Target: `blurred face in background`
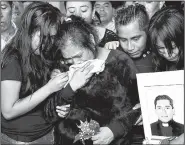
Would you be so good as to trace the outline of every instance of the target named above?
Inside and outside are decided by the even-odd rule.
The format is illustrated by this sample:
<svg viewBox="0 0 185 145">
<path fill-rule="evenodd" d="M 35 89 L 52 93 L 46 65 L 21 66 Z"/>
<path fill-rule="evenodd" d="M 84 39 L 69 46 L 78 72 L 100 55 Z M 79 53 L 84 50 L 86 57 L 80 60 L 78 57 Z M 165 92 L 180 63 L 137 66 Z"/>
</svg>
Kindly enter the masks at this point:
<svg viewBox="0 0 185 145">
<path fill-rule="evenodd" d="M 150 19 L 158 10 L 160 10 L 163 6 L 164 4 L 164 0 L 163 2 L 159 2 L 158 0 L 158 2 L 152 1 L 148 1 L 144 2 L 136 2 L 143 5 L 144 5 L 149 16 Z"/>
<path fill-rule="evenodd" d="M 74 15 L 82 17 L 87 23 L 91 23 L 92 21 L 92 12 L 93 14 L 92 3 L 89 1 L 67 1 L 66 4 L 66 12 L 67 16 Z"/>
<path fill-rule="evenodd" d="M 103 1 L 98 2 L 100 1 L 96 1 L 94 7 L 95 10 L 99 13 L 101 21 L 103 24 L 107 24 L 112 21 L 112 19 L 114 15 L 114 8 L 112 6 L 111 2 L 107 1 L 103 2 Z"/>
<path fill-rule="evenodd" d="M 11 26 L 12 12 L 12 8 L 9 2 L 4 2 L 6 1 L 2 2 L 1 3 L 1 32 L 4 32 L 8 30 Z"/>
<path fill-rule="evenodd" d="M 30 1 L 24 1 L 23 3 L 23 7 L 24 9 L 28 7 L 31 3 L 34 3 Z"/>
</svg>

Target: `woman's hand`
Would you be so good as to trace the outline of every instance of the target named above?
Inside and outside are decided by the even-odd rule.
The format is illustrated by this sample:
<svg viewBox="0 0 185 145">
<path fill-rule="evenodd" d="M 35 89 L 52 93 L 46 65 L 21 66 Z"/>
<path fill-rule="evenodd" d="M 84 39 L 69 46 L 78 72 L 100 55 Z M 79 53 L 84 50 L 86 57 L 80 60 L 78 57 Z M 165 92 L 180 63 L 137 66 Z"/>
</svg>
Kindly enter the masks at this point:
<svg viewBox="0 0 185 145">
<path fill-rule="evenodd" d="M 117 49 L 118 45 L 119 47 L 119 41 L 110 41 L 112 42 L 107 42 L 104 47 L 107 49 L 111 50 L 112 48 L 113 50 Z"/>
<path fill-rule="evenodd" d="M 56 112 L 57 112 L 59 117 L 63 118 L 66 117 L 69 112 L 70 106 L 70 104 L 66 105 L 58 106 L 56 108 Z"/>
<path fill-rule="evenodd" d="M 113 132 L 107 127 L 102 127 L 100 128 L 100 132 L 98 132 L 98 134 L 93 136 L 92 138 L 93 144 L 109 144 L 113 141 L 114 137 Z"/>
<path fill-rule="evenodd" d="M 51 80 L 52 79 L 61 73 L 62 72 L 58 69 L 54 69 L 52 72 L 50 78 L 51 76 Z"/>
<path fill-rule="evenodd" d="M 51 93 L 61 90 L 67 82 L 68 80 L 68 74 L 66 73 L 60 73 L 60 74 L 51 79 L 50 80 L 46 85 L 50 92 Z"/>
<path fill-rule="evenodd" d="M 142 125 L 143 124 L 142 115 L 140 115 L 140 116 L 134 125 Z M 138 104 L 136 104 L 133 108 L 133 110 L 136 110 L 141 108 L 141 106 L 139 102 Z"/>
<path fill-rule="evenodd" d="M 91 63 L 90 62 L 86 64 L 81 68 L 76 71 L 75 72 L 72 77 L 71 81 L 69 83 L 73 91 L 75 91 L 81 88 L 88 82 L 90 78 L 90 77 L 94 74 L 89 72 L 93 69 L 94 66 L 89 64 Z"/>
</svg>

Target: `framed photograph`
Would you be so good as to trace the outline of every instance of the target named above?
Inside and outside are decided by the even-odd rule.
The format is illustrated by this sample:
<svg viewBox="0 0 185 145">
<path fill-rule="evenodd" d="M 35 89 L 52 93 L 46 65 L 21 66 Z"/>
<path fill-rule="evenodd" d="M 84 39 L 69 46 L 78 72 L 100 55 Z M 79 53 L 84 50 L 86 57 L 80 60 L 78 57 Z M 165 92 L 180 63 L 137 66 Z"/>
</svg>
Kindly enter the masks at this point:
<svg viewBox="0 0 185 145">
<path fill-rule="evenodd" d="M 181 135 L 184 131 L 184 72 L 183 70 L 181 71 L 172 71 L 152 73 L 147 73 L 137 74 L 137 78 L 140 101 L 143 119 L 144 128 L 145 134 L 145 138 L 146 138 L 150 140 L 156 140 L 156 142 L 169 137 L 173 137 Z"/>
</svg>

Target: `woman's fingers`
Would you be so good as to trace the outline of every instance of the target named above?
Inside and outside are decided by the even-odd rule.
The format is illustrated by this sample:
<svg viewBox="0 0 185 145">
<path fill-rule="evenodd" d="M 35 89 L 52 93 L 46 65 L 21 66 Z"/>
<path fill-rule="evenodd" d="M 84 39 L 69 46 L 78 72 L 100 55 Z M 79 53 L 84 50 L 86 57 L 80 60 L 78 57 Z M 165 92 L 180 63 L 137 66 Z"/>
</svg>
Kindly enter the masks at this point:
<svg viewBox="0 0 185 145">
<path fill-rule="evenodd" d="M 70 105 L 69 104 L 67 105 L 57 106 L 56 109 L 57 114 L 58 112 L 58 116 L 63 118 L 67 116 L 66 115 L 69 113 L 69 109 Z"/>
<path fill-rule="evenodd" d="M 51 79 L 52 79 L 57 76 L 57 75 L 61 73 L 59 69 L 54 69 L 51 74 Z"/>
<path fill-rule="evenodd" d="M 67 113 L 63 114 L 64 113 L 59 113 L 58 111 L 58 116 L 62 118 L 66 117 Z"/>
<path fill-rule="evenodd" d="M 63 111 L 67 111 L 70 107 L 70 104 L 67 105 L 57 106 L 56 105 L 56 109 Z"/>
</svg>

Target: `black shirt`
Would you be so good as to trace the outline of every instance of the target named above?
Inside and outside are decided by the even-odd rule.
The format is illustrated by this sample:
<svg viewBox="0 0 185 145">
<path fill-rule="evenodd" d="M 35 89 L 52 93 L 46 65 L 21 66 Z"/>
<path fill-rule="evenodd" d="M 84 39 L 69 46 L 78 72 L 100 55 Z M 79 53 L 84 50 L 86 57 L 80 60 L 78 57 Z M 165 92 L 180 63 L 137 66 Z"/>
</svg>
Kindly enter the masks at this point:
<svg viewBox="0 0 185 145">
<path fill-rule="evenodd" d="M 11 138 L 18 141 L 26 142 L 30 142 L 35 140 L 43 136 L 49 132 L 52 128 L 53 127 L 52 124 L 46 122 L 43 116 L 42 107 L 42 103 L 29 112 L 21 116 L 11 120 L 6 120 L 1 113 L 1 132 L 5 134 Z M 8 63 L 2 70 L 1 77 L 1 81 L 10 80 L 18 81 L 22 82 L 21 68 L 19 63 L 17 59 L 14 57 L 15 58 L 11 58 L 11 59 Z M 24 97 L 26 96 L 20 96 L 20 98 Z"/>
</svg>

